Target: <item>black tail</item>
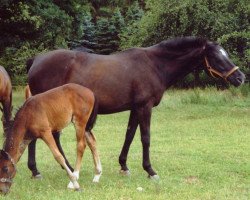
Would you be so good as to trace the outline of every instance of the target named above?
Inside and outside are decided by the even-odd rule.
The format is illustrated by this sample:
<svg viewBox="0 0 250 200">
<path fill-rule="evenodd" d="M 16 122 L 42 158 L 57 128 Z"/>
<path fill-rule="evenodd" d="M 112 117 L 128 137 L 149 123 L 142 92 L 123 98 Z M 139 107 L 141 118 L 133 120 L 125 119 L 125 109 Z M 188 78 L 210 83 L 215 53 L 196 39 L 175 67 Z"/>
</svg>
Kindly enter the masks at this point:
<svg viewBox="0 0 250 200">
<path fill-rule="evenodd" d="M 95 97 L 95 99 L 94 106 L 91 114 L 89 118 L 87 123 L 86 128 L 85 130 L 87 131 L 91 131 L 95 124 L 97 118 L 98 110 L 98 103 L 96 99 Z"/>
<path fill-rule="evenodd" d="M 29 58 L 26 62 L 26 71 L 28 74 L 28 72 L 32 65 L 34 60 L 34 56 L 33 58 Z"/>
</svg>

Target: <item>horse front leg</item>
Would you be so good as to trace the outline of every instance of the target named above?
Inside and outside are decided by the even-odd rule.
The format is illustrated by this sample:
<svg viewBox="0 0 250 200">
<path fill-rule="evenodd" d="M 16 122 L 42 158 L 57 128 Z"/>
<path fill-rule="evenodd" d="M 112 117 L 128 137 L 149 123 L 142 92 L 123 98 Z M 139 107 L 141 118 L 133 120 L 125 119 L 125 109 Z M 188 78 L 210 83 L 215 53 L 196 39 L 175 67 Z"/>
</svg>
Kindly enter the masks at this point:
<svg viewBox="0 0 250 200">
<path fill-rule="evenodd" d="M 155 171 L 153 169 L 151 165 L 149 152 L 150 144 L 150 127 L 151 117 L 152 105 L 153 104 L 149 103 L 146 105 L 141 107 L 137 109 L 139 123 L 141 135 L 141 139 L 143 150 L 143 162 L 142 164 L 144 169 L 148 174 L 150 179 L 159 179 L 159 177 Z"/>
<path fill-rule="evenodd" d="M 130 173 L 129 169 L 128 168 L 126 163 L 127 161 L 127 157 L 131 143 L 132 143 L 136 130 L 138 126 L 138 119 L 136 114 L 134 110 L 131 110 L 128 125 L 125 140 L 119 157 L 119 161 L 121 168 L 120 173 L 124 174 L 125 175 L 129 175 Z"/>
<path fill-rule="evenodd" d="M 42 178 L 42 177 L 36 166 L 36 161 L 35 157 L 36 151 L 36 143 L 37 139 L 33 139 L 35 140 L 32 140 L 28 146 L 28 167 L 32 172 L 32 177 L 35 178 L 39 179 Z"/>
</svg>

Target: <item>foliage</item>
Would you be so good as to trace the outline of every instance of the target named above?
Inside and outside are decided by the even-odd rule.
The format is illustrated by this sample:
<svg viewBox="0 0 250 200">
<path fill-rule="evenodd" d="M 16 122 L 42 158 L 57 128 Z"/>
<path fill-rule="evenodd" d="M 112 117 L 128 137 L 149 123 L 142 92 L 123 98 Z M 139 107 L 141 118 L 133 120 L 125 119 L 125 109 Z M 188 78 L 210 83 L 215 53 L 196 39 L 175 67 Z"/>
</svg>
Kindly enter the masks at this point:
<svg viewBox="0 0 250 200">
<path fill-rule="evenodd" d="M 147 46 L 152 45 L 166 39 L 176 37 L 193 35 L 207 38 L 211 40 L 220 42 L 230 54 L 233 60 L 237 65 L 241 66 L 244 72 L 250 73 L 249 56 L 249 40 L 250 36 L 249 23 L 249 6 L 246 0 L 242 0 L 238 1 L 234 0 L 196 0 L 198 1 L 188 0 L 173 1 L 167 0 L 148 0 L 145 15 L 142 16 L 141 20 L 137 22 L 136 26 L 132 23 L 123 34 L 125 40 L 122 40 L 121 46 L 124 50 L 129 46 Z M 201 80 L 200 82 L 209 82 L 209 80 L 206 76 L 205 80 Z M 188 82 L 188 78 L 184 81 Z"/>
<path fill-rule="evenodd" d="M 80 18 L 75 19 L 71 16 L 67 14 L 68 10 L 69 4 L 72 3 L 77 9 L 76 17 L 82 9 L 79 8 L 74 4 L 78 1 L 70 1 L 65 9 L 68 9 L 67 11 L 62 9 L 51 0 L 33 0 L 29 1 L 15 0 L 10 0 L 0 5 L 0 57 L 1 55 L 0 64 L 7 68 L 7 69 L 14 80 L 19 76 L 25 76 L 25 65 L 26 61 L 29 57 L 47 49 L 51 49 L 67 47 L 67 43 L 71 38 L 75 38 L 76 33 L 82 34 L 81 29 L 83 27 L 78 27 L 74 29 L 72 27 Z M 19 84 L 23 84 L 23 82 L 19 82 Z"/>
<path fill-rule="evenodd" d="M 166 39 L 178 36 L 194 35 L 208 38 L 210 40 L 218 41 L 229 52 L 232 59 L 245 73 L 250 74 L 249 55 L 249 8 L 247 0 L 196 0 L 198 1 L 188 0 L 173 1 L 167 0 L 113 0 L 109 1 L 93 0 L 32 0 L 28 1 L 20 0 L 2 0 L 0 6 L 0 64 L 7 68 L 15 83 L 23 84 L 23 81 L 19 82 L 19 80 L 25 80 L 25 61 L 28 57 L 23 56 L 33 56 L 39 52 L 61 48 L 76 48 L 81 50 L 105 54 L 109 54 L 124 49 L 136 46 L 149 46 Z M 201 72 L 199 85 L 214 84 L 214 81 Z M 185 87 L 197 85 L 192 75 L 179 84 Z M 24 78 L 16 78 L 21 75 Z"/>
<path fill-rule="evenodd" d="M 134 46 L 136 44 L 132 44 L 132 40 L 130 40 L 131 36 L 132 38 L 134 34 L 135 35 L 139 28 L 139 26 L 138 26 L 141 19 L 144 14 L 144 12 L 140 6 L 139 6 L 138 2 L 134 2 L 129 8 L 127 12 L 126 13 L 125 19 L 126 25 L 122 30 L 121 35 L 121 47 L 124 49 L 126 49 Z"/>
<path fill-rule="evenodd" d="M 219 37 L 219 41 L 226 50 L 227 48 L 227 50 L 231 56 L 233 61 L 238 64 L 241 68 L 241 70 L 243 66 L 243 71 L 250 73 L 250 39 L 249 41 L 250 35 L 250 31 L 246 32 L 242 31 L 243 32 L 231 32 L 233 33 L 223 35 L 220 39 Z"/>
<path fill-rule="evenodd" d="M 46 50 L 43 45 L 40 46 L 36 48 L 31 48 L 31 47 L 30 43 L 26 42 L 25 44 L 25 42 L 18 48 L 10 47 L 6 47 L 4 56 L 0 57 L 0 63 L 5 63 L 6 71 L 7 69 L 8 73 L 12 75 L 11 80 L 12 78 L 12 85 L 25 85 L 26 81 L 26 76 L 24 76 L 28 73 L 26 71 L 26 66 L 25 64 L 27 60 L 27 58 L 29 58 L 33 57 L 33 56 L 46 51 Z"/>
<path fill-rule="evenodd" d="M 206 37 L 212 40 L 216 40 L 226 34 L 234 32 L 240 32 L 247 31 L 249 29 L 248 25 L 249 23 L 247 15 L 248 10 L 246 6 L 248 1 L 244 0 L 238 1 L 228 0 L 224 1 L 220 0 L 210 1 L 212 0 L 200 0 L 196 1 L 188 0 L 173 1 L 167 0 L 147 0 L 147 11 L 140 21 L 138 29 L 130 39 L 134 45 L 144 46 L 151 45 L 166 39 L 174 37 L 195 35 L 197 36 Z"/>
</svg>

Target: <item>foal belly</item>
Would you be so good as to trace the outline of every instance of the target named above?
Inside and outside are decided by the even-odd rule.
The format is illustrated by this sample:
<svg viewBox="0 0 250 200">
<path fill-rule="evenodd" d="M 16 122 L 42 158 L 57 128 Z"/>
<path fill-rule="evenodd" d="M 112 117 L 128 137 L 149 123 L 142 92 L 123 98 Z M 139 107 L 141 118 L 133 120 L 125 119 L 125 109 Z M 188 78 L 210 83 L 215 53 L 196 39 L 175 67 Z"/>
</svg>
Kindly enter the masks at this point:
<svg viewBox="0 0 250 200">
<path fill-rule="evenodd" d="M 70 115 L 71 116 L 67 115 L 69 116 L 62 115 L 58 115 L 54 117 L 52 121 L 51 119 L 50 126 L 52 129 L 52 131 L 60 131 L 69 125 L 72 119 L 72 116 Z"/>
</svg>

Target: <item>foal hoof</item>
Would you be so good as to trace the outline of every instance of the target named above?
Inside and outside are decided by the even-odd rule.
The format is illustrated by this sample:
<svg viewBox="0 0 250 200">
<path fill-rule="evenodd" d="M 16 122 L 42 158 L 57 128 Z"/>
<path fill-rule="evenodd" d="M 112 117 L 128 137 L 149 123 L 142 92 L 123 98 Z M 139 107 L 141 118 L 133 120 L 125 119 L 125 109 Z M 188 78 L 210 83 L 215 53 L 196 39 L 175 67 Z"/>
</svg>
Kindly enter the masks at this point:
<svg viewBox="0 0 250 200">
<path fill-rule="evenodd" d="M 67 187 L 69 189 L 73 189 L 71 190 L 75 189 L 73 183 L 70 181 Z"/>
<path fill-rule="evenodd" d="M 128 170 L 120 170 L 120 174 L 126 176 L 130 176 L 130 171 Z"/>
<path fill-rule="evenodd" d="M 149 175 L 148 177 L 149 179 L 157 181 L 161 178 L 156 174 L 157 175 L 151 175 L 153 176 Z"/>
<path fill-rule="evenodd" d="M 99 183 L 99 180 L 101 176 L 101 174 L 96 174 L 98 175 L 95 175 L 93 179 L 93 183 Z"/>
<path fill-rule="evenodd" d="M 36 174 L 38 175 L 34 175 L 30 178 L 34 179 L 38 179 L 38 180 L 43 178 L 41 174 Z"/>
</svg>

